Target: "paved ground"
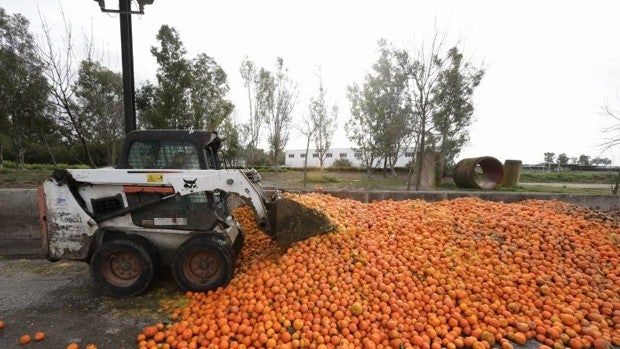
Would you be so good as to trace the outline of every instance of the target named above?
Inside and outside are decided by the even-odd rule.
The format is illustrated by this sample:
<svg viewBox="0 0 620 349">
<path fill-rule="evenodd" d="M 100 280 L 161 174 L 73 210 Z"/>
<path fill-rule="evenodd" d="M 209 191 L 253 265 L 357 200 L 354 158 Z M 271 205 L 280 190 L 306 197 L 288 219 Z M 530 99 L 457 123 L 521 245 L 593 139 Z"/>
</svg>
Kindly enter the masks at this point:
<svg viewBox="0 0 620 349">
<path fill-rule="evenodd" d="M 82 348 L 89 343 L 95 343 L 98 348 L 136 348 L 137 344 L 135 338 L 144 326 L 167 321 L 169 315 L 162 311 L 161 301 L 165 299 L 176 299 L 182 302 L 183 296 L 171 279 L 161 278 L 145 295 L 129 298 L 114 298 L 103 295 L 91 280 L 87 263 L 64 261 L 53 263 L 40 258 L 13 258 L 0 256 L 0 317 L 6 324 L 4 329 L 0 330 L 0 348 L 26 348 L 17 344 L 22 334 L 33 334 L 39 331 L 44 331 L 47 337 L 41 342 L 28 344 L 28 348 L 65 348 L 69 342 L 79 342 Z"/>
<path fill-rule="evenodd" d="M 170 277 L 161 276 L 145 295 L 128 298 L 114 298 L 103 295 L 96 287 L 90 277 L 87 263 L 62 261 L 54 263 L 35 256 L 28 258 L 7 257 L 0 255 L 0 318 L 7 324 L 0 332 L 0 348 L 4 349 L 65 348 L 70 342 L 78 342 L 83 349 L 89 343 L 95 343 L 99 349 L 126 349 L 138 347 L 135 339 L 144 326 L 162 322 L 168 322 L 168 315 L 162 309 L 162 301 L 170 301 L 178 306 L 183 304 L 184 296 Z M 24 334 L 34 335 L 37 331 L 44 331 L 47 337 L 41 342 L 33 342 L 25 346 L 19 345 L 19 338 Z M 530 341 L 523 347 L 514 344 L 517 349 L 536 349 L 540 344 Z"/>
</svg>

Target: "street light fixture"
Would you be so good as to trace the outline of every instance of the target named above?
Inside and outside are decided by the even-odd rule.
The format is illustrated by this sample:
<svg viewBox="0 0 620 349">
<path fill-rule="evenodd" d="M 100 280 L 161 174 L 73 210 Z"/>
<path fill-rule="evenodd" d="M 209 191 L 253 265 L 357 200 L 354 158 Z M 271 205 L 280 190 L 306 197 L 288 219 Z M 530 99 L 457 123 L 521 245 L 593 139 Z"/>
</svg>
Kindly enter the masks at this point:
<svg viewBox="0 0 620 349">
<path fill-rule="evenodd" d="M 138 11 L 130 10 L 132 9 L 126 10 L 122 10 L 119 5 L 119 9 L 110 9 L 106 8 L 105 4 L 105 0 L 95 0 L 93 1 L 97 2 L 102 12 L 111 13 L 119 13 L 140 14 L 144 14 L 144 6 L 153 4 L 154 0 L 137 0 L 139 10 Z"/>
</svg>

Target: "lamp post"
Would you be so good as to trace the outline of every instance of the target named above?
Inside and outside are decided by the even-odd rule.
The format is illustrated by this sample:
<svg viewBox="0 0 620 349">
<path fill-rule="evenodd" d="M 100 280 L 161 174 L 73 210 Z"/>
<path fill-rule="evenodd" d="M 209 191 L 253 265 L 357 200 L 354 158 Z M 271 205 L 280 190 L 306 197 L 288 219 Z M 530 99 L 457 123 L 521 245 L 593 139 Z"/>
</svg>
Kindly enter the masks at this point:
<svg viewBox="0 0 620 349">
<path fill-rule="evenodd" d="M 108 9 L 105 5 L 105 0 L 95 0 L 99 5 L 102 12 L 113 13 L 119 13 L 120 21 L 121 47 L 124 102 L 125 132 L 128 133 L 137 127 L 136 121 L 135 102 L 135 90 L 133 60 L 132 24 L 131 19 L 131 14 L 144 14 L 144 6 L 152 4 L 154 0 L 138 0 L 139 11 L 131 11 L 131 0 L 119 0 L 119 5 L 118 9 Z"/>
</svg>

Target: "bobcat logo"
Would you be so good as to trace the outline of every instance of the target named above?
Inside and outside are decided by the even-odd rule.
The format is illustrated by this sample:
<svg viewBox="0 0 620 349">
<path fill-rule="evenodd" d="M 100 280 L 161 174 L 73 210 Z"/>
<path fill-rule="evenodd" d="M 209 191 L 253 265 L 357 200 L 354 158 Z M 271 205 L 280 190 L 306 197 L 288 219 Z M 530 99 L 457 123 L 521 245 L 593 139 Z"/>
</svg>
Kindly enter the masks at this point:
<svg viewBox="0 0 620 349">
<path fill-rule="evenodd" d="M 197 188 L 196 182 L 197 180 L 197 178 L 193 179 L 183 179 L 184 183 L 184 188 L 193 189 Z"/>
</svg>

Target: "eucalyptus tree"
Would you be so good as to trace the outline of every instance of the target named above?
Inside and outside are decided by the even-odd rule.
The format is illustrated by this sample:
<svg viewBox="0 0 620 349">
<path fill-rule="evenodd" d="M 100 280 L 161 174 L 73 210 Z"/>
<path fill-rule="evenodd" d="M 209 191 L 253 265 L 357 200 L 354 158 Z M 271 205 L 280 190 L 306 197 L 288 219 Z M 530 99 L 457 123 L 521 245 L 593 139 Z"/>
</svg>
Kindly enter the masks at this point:
<svg viewBox="0 0 620 349">
<path fill-rule="evenodd" d="M 376 114 L 372 113 L 366 100 L 372 97 L 365 88 L 355 83 L 347 87 L 347 96 L 351 105 L 350 109 L 351 117 L 345 124 L 345 131 L 349 140 L 355 145 L 355 156 L 360 160 L 368 175 L 369 175 L 380 157 L 380 149 L 377 143 L 374 131 L 383 126 Z"/>
<path fill-rule="evenodd" d="M 241 149 L 240 138 L 239 126 L 233 122 L 230 118 L 226 118 L 222 123 L 218 129 L 218 132 L 223 139 L 222 147 L 221 150 L 223 155 L 223 159 L 225 163 L 228 167 L 234 167 L 238 166 L 237 160 L 240 154 Z"/>
<path fill-rule="evenodd" d="M 222 124 L 226 121 L 230 121 L 229 118 L 234 108 L 233 103 L 226 98 L 229 91 L 229 86 L 227 80 L 227 75 L 221 66 L 211 57 L 201 52 L 192 62 L 192 77 L 190 94 L 193 123 L 194 127 L 212 130 L 219 129 Z"/>
<path fill-rule="evenodd" d="M 411 104 L 407 89 L 408 78 L 407 71 L 401 64 L 403 53 L 395 48 L 384 40 L 379 40 L 380 57 L 374 65 L 372 72 L 366 75 L 364 83 L 361 87 L 356 84 L 348 87 L 348 98 L 351 103 L 351 118 L 345 125 L 345 129 L 350 140 L 357 145 L 358 153 L 368 172 L 382 159 L 384 170 L 390 169 L 393 173 L 396 162 L 402 151 L 410 143 L 413 129 L 410 120 L 412 115 Z"/>
<path fill-rule="evenodd" d="M 227 75 L 215 59 L 203 53 L 198 54 L 194 59 L 187 58 L 187 53 L 177 29 L 167 25 L 162 25 L 156 36 L 159 45 L 151 47 L 151 53 L 156 59 L 158 66 L 155 83 L 148 81 L 141 86 L 137 93 L 136 102 L 140 123 L 144 128 L 181 129 L 217 129 L 232 113 L 234 106 L 227 98 L 229 90 Z"/>
<path fill-rule="evenodd" d="M 484 74 L 484 70 L 473 66 L 471 62 L 464 62 L 463 55 L 456 46 L 448 50 L 445 69 L 440 72 L 438 84 L 434 99 L 437 107 L 432 115 L 436 135 L 434 147 L 439 154 L 439 164 L 438 169 L 442 174 L 447 167 L 452 167 L 455 161 L 455 157 L 459 154 L 462 148 L 469 140 L 469 132 L 468 128 L 471 124 L 474 111 L 473 96 L 475 88 L 479 85 Z"/>
<path fill-rule="evenodd" d="M 157 85 L 148 82 L 138 91 L 136 99 L 136 106 L 141 115 L 140 120 L 142 125 L 147 128 L 180 129 L 193 127 L 193 122 L 190 110 L 190 92 L 192 80 L 192 73 L 190 61 L 185 57 L 186 51 L 176 29 L 167 25 L 162 25 L 156 36 L 159 45 L 151 47 L 151 53 L 156 59 L 158 66 L 156 75 Z"/>
<path fill-rule="evenodd" d="M 91 144 L 102 147 L 104 151 L 106 164 L 111 166 L 115 164 L 120 144 L 124 135 L 123 83 L 120 73 L 112 71 L 95 61 L 85 60 L 81 62 L 77 80 L 74 87 L 78 114 L 82 122 L 83 132 Z"/>
<path fill-rule="evenodd" d="M 29 30 L 29 22 L 26 18 L 19 14 L 8 15 L 3 8 L 0 8 L 0 101 L 0 164 L 0 168 L 3 167 L 5 143 L 10 145 L 16 154 L 16 163 L 21 170 L 24 166 L 26 152 L 30 143 L 41 139 L 43 135 L 53 127 L 51 119 L 51 108 L 48 100 L 50 93 L 50 87 L 43 73 L 43 64 L 38 57 L 33 37 Z"/>
</svg>

